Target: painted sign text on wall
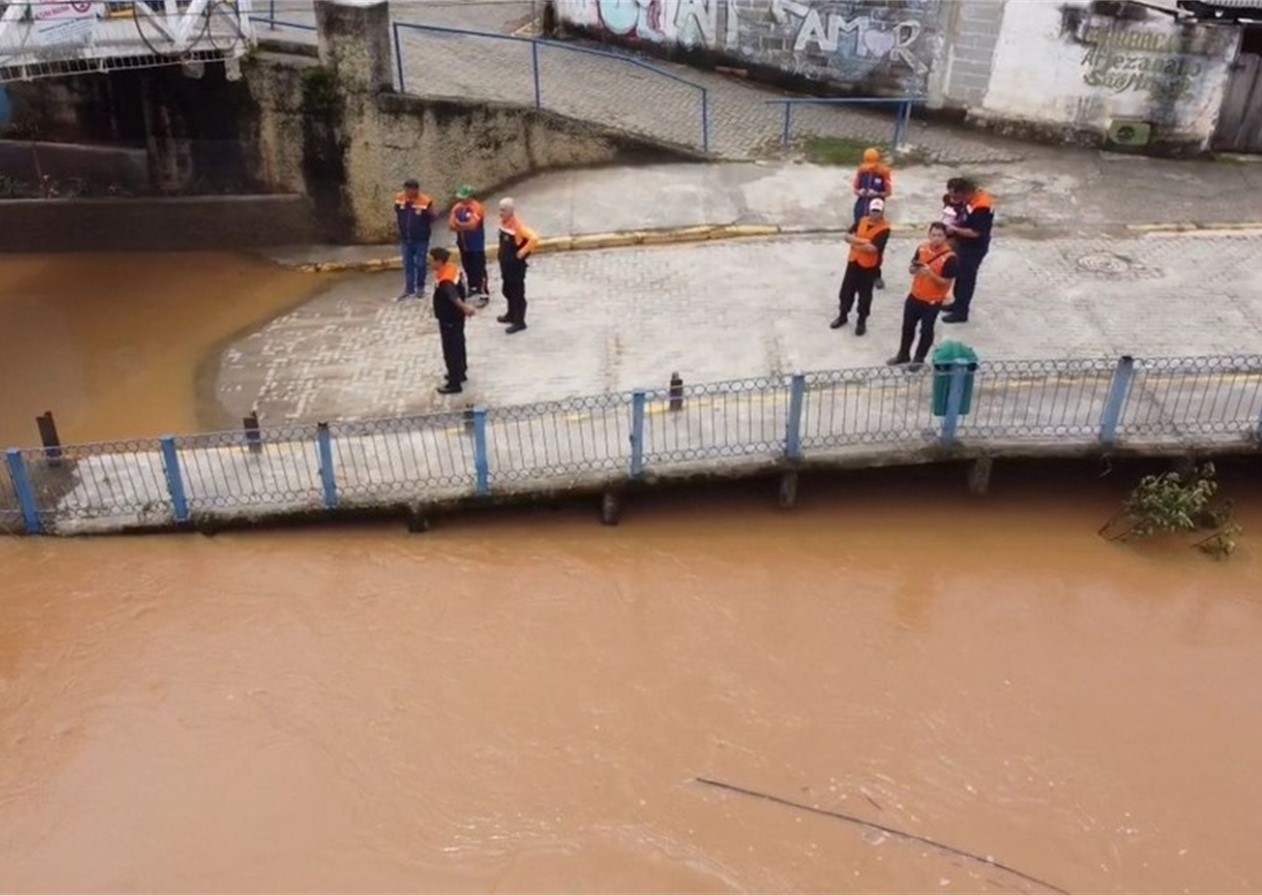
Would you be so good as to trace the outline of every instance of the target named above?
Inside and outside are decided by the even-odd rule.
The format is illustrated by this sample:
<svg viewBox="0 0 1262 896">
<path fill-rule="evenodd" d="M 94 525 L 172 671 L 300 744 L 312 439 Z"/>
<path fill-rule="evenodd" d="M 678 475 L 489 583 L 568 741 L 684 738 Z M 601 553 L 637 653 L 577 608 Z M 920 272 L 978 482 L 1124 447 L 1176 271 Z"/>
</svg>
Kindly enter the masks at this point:
<svg viewBox="0 0 1262 896">
<path fill-rule="evenodd" d="M 1087 30 L 1084 42 L 1091 46 L 1082 59 L 1084 69 L 1083 80 L 1088 86 L 1102 88 L 1116 94 L 1128 92 L 1158 92 L 1175 99 L 1195 94 L 1197 79 L 1206 72 L 1206 64 L 1193 57 L 1204 54 L 1188 50 L 1178 35 L 1144 31 L 1092 27 Z"/>
</svg>

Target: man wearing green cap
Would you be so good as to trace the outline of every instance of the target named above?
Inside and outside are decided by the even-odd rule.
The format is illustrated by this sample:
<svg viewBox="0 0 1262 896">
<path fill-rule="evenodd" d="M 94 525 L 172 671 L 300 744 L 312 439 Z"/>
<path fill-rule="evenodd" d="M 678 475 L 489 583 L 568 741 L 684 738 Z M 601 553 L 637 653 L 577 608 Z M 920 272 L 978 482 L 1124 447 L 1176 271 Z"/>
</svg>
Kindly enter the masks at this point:
<svg viewBox="0 0 1262 896">
<path fill-rule="evenodd" d="M 473 187 L 464 184 L 456 191 L 457 201 L 450 210 L 449 226 L 456 236 L 456 241 L 470 296 L 480 308 L 488 304 L 490 296 L 487 275 L 484 224 L 484 207 L 474 197 Z"/>
</svg>

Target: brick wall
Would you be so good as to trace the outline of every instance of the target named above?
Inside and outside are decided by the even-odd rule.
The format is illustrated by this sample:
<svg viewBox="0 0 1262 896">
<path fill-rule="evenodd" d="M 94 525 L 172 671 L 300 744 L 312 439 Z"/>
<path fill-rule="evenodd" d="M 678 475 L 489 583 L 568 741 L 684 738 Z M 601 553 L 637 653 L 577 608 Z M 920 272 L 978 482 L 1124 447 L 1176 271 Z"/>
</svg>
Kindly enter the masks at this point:
<svg viewBox="0 0 1262 896">
<path fill-rule="evenodd" d="M 969 0 L 969 2 L 952 4 L 952 15 L 946 45 L 945 105 L 969 108 L 981 106 L 988 88 L 996 46 L 999 38 L 1004 12 L 1004 0 Z"/>
</svg>

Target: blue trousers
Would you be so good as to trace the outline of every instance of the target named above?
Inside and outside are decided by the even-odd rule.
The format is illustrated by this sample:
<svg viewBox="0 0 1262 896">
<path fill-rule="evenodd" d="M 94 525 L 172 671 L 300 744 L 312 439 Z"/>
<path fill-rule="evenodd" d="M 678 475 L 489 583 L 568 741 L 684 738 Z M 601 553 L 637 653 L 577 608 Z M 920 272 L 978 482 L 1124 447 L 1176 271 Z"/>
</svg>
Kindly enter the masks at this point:
<svg viewBox="0 0 1262 896">
<path fill-rule="evenodd" d="M 414 241 L 408 241 L 401 244 L 402 257 L 405 280 L 405 292 L 409 294 L 419 294 L 424 291 L 427 267 L 428 242 Z"/>
</svg>

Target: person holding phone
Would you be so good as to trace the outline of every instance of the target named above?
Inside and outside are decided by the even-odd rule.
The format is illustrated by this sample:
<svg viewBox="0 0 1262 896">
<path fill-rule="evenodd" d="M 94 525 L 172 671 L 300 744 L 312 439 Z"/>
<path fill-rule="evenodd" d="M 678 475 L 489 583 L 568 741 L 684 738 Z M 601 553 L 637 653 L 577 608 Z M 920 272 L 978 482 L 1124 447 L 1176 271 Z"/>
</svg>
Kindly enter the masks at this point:
<svg viewBox="0 0 1262 896">
<path fill-rule="evenodd" d="M 905 302 L 901 338 L 898 353 L 886 362 L 890 365 L 923 365 L 934 339 L 935 322 L 958 273 L 958 261 L 947 240 L 947 227 L 940 220 L 929 225 L 927 241 L 921 244 L 913 255 L 909 270 L 913 277 L 909 294 Z M 914 356 L 910 353 L 918 327 L 919 335 Z"/>
</svg>

